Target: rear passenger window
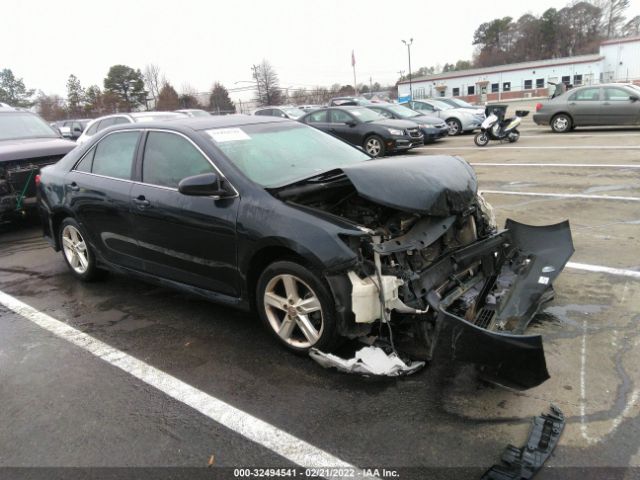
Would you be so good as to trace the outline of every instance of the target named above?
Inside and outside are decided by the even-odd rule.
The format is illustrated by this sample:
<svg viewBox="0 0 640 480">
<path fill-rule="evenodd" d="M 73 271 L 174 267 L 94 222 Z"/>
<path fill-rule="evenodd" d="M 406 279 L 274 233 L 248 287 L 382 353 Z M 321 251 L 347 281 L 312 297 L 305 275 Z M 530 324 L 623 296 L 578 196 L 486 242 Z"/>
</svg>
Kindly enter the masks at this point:
<svg viewBox="0 0 640 480">
<path fill-rule="evenodd" d="M 133 160 L 139 135 L 138 131 L 132 132 L 122 132 L 110 134 L 100 141 L 96 147 L 93 162 L 92 172 L 95 174 L 124 179 L 130 179 Z"/>
<path fill-rule="evenodd" d="M 327 112 L 326 110 L 322 110 L 313 113 L 309 115 L 308 119 L 307 117 L 307 122 L 312 123 L 319 123 L 326 122 Z"/>
<path fill-rule="evenodd" d="M 176 188 L 181 180 L 187 177 L 207 173 L 211 173 L 215 170 L 210 163 L 191 142 L 176 134 L 161 132 L 149 132 L 146 143 L 143 164 L 142 181 L 148 184 Z"/>
<path fill-rule="evenodd" d="M 93 159 L 96 149 L 92 148 L 76 166 L 75 170 L 82 172 L 91 173 L 92 169 Z"/>
<path fill-rule="evenodd" d="M 255 112 L 255 115 L 262 116 L 269 116 L 272 114 L 272 110 L 270 109 L 264 109 Z"/>
</svg>

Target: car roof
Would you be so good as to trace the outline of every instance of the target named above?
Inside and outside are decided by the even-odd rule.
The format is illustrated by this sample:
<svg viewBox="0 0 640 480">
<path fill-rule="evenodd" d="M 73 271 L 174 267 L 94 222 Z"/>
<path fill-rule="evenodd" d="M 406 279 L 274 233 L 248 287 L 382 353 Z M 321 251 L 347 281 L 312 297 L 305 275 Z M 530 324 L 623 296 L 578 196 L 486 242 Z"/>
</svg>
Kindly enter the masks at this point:
<svg viewBox="0 0 640 480">
<path fill-rule="evenodd" d="M 173 127 L 186 127 L 195 131 L 199 131 L 218 128 L 223 128 L 238 127 L 247 125 L 262 124 L 281 122 L 289 123 L 293 125 L 301 125 L 297 122 L 292 120 L 275 117 L 256 116 L 240 114 L 233 114 L 231 115 L 204 117 L 190 117 L 178 118 L 162 121 L 153 121 L 119 125 L 109 128 L 110 131 L 117 130 L 147 128 L 152 128 L 165 129 Z"/>
</svg>

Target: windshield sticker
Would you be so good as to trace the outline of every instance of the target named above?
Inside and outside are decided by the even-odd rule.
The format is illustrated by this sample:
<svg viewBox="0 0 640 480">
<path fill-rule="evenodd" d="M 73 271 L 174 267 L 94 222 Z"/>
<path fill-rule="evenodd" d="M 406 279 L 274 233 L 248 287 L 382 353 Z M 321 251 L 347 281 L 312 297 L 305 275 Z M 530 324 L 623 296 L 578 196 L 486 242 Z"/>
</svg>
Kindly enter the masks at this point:
<svg viewBox="0 0 640 480">
<path fill-rule="evenodd" d="M 220 143 L 231 141 L 251 140 L 251 137 L 246 134 L 242 129 L 238 128 L 222 128 L 220 129 L 214 129 L 206 131 L 215 142 Z"/>
<path fill-rule="evenodd" d="M 354 110 L 349 112 L 356 116 L 360 116 L 361 114 L 361 112 L 359 111 Z"/>
</svg>

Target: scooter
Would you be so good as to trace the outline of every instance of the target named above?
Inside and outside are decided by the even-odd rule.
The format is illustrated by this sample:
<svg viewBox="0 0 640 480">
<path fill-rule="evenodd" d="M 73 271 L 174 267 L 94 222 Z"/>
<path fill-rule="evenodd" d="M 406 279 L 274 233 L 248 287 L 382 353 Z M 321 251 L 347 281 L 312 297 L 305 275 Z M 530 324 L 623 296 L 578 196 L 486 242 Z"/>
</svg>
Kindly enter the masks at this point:
<svg viewBox="0 0 640 480">
<path fill-rule="evenodd" d="M 486 117 L 481 126 L 481 130 L 474 138 L 474 143 L 478 146 L 482 147 L 487 145 L 490 140 L 514 143 L 518 141 L 520 134 L 517 128 L 521 124 L 521 119 L 530 113 L 526 110 L 517 110 L 515 116 L 505 119 L 505 114 L 508 106 L 503 105 L 493 105 L 486 107 L 485 112 Z"/>
</svg>

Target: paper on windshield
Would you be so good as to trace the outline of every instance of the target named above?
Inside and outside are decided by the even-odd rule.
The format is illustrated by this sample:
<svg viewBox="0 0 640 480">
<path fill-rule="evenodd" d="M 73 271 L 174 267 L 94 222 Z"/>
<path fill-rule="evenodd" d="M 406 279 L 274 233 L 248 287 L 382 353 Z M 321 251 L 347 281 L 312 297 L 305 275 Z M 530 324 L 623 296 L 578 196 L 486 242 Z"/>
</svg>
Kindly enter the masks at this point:
<svg viewBox="0 0 640 480">
<path fill-rule="evenodd" d="M 205 131 L 215 142 L 220 143 L 234 141 L 250 140 L 252 138 L 239 128 L 221 128 L 217 129 L 212 129 Z"/>
</svg>

